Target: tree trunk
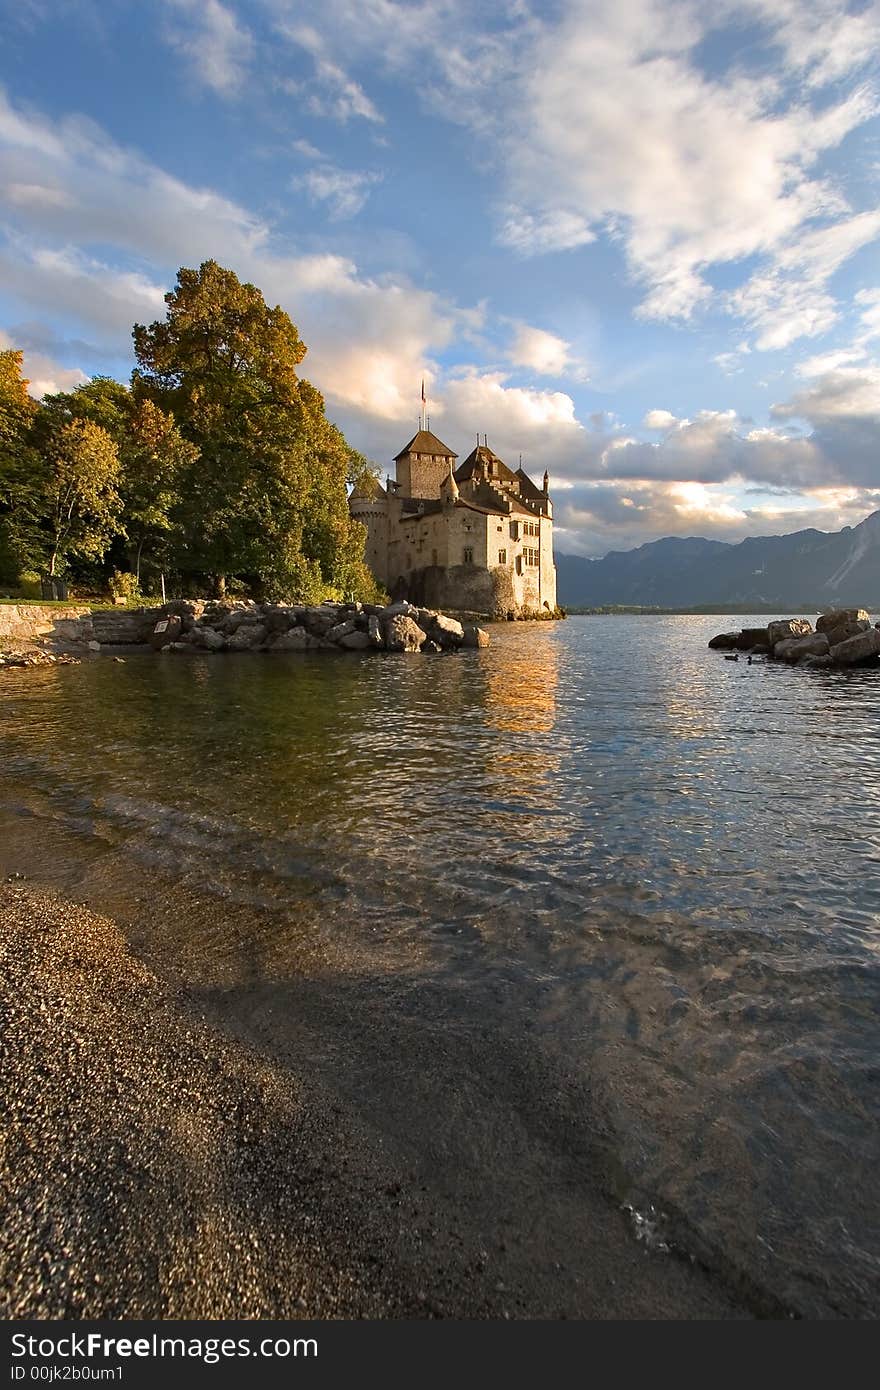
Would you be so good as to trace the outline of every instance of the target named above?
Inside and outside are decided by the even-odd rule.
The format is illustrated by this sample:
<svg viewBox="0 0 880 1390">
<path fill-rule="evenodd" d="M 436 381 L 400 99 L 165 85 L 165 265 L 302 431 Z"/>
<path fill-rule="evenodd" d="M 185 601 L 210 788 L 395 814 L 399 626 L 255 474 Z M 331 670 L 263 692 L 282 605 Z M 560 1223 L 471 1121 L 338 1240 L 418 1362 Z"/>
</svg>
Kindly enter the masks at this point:
<svg viewBox="0 0 880 1390">
<path fill-rule="evenodd" d="M 52 553 L 50 561 L 49 572 L 50 577 L 54 577 L 56 572 L 56 567 L 58 552 L 56 548 Z"/>
<path fill-rule="evenodd" d="M 144 538 L 142 535 L 137 548 L 135 571 L 135 575 L 138 588 L 140 587 L 140 576 L 141 556 L 144 543 Z"/>
<path fill-rule="evenodd" d="M 226 591 L 226 579 L 225 575 L 214 575 L 214 592 L 213 597 L 217 599 L 224 599 Z"/>
</svg>

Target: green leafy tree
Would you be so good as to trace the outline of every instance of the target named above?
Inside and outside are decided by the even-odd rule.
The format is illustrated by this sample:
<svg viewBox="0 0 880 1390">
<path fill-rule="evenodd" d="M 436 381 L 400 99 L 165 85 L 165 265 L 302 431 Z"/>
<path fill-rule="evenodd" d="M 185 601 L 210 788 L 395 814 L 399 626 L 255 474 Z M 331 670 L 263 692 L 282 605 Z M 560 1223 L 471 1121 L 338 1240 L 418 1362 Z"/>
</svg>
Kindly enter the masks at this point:
<svg viewBox="0 0 880 1390">
<path fill-rule="evenodd" d="M 173 512 L 180 502 L 178 486 L 185 472 L 196 462 L 199 451 L 184 438 L 171 417 L 148 399 L 137 399 L 127 387 L 110 378 L 97 377 L 67 393 L 61 393 L 45 398 L 40 431 L 45 434 L 74 419 L 89 420 L 104 429 L 116 445 L 120 467 L 118 489 L 122 500 L 120 531 L 128 540 L 128 559 L 136 587 L 140 585 L 142 559 L 148 554 L 155 565 L 167 564 Z"/>
<path fill-rule="evenodd" d="M 0 351 L 0 577 L 15 583 L 21 570 L 35 564 L 39 549 L 35 531 L 39 502 L 38 460 L 31 443 L 31 428 L 38 406 L 28 393 L 28 381 L 22 377 L 23 353 L 15 350 Z"/>
<path fill-rule="evenodd" d="M 166 320 L 133 329 L 137 366 L 132 382 L 135 399 L 148 399 L 170 414 L 199 456 L 183 469 L 176 512 L 178 567 L 187 572 L 214 574 L 221 592 L 229 575 L 253 580 L 268 596 L 310 596 L 318 591 L 346 587 L 354 593 L 373 583 L 363 563 L 363 530 L 349 518 L 345 485 L 355 457 L 338 430 L 326 419 L 322 397 L 297 371 L 306 350 L 292 321 L 280 307 L 269 308 L 256 286 L 241 283 L 233 273 L 208 260 L 198 270 L 180 269 L 175 289 L 166 296 Z"/>
<path fill-rule="evenodd" d="M 50 432 L 43 451 L 42 501 L 50 575 L 56 575 L 71 555 L 87 559 L 101 559 L 119 526 L 121 502 L 117 489 L 119 462 L 116 446 L 106 430 L 88 420 L 75 419 Z"/>
<path fill-rule="evenodd" d="M 172 417 L 148 399 L 133 401 L 121 450 L 121 474 L 120 487 L 126 531 L 133 547 L 132 566 L 137 584 L 140 586 L 142 558 L 146 548 L 155 564 L 167 564 L 173 529 L 173 515 L 181 504 L 180 483 L 194 470 L 199 458 L 199 449 L 183 437 Z"/>
<path fill-rule="evenodd" d="M 45 438 L 53 431 L 75 419 L 88 420 L 104 429 L 121 449 L 132 410 L 131 392 L 127 386 L 109 377 L 97 376 L 69 391 L 46 395 L 42 401 L 36 428 L 37 438 Z"/>
</svg>

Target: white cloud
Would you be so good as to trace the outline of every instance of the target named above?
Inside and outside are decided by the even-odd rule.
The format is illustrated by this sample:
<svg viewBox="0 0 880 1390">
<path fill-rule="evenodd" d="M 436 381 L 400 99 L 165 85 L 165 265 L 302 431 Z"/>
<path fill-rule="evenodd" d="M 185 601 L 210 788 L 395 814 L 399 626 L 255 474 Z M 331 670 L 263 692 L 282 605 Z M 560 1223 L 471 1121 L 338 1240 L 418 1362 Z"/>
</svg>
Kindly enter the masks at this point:
<svg viewBox="0 0 880 1390">
<path fill-rule="evenodd" d="M 546 211 L 537 215 L 520 210 L 510 209 L 500 229 L 498 241 L 514 250 L 526 254 L 573 250 L 596 240 L 596 235 L 583 215 L 565 210 Z"/>
<path fill-rule="evenodd" d="M 876 239 L 880 233 L 880 210 L 847 218 L 829 226 L 805 231 L 793 243 L 778 248 L 768 269 L 752 277 L 745 285 L 730 296 L 731 309 L 759 333 L 755 345 L 760 349 L 783 348 L 801 337 L 814 337 L 829 330 L 839 318 L 837 306 L 827 287 L 831 277 L 851 255 Z"/>
<path fill-rule="evenodd" d="M 723 0 L 715 7 L 686 0 L 566 0 L 550 10 L 492 3 L 477 8 L 460 0 L 402 4 L 389 0 L 326 0 L 320 21 L 313 16 L 309 42 L 317 52 L 390 72 L 429 108 L 471 128 L 501 179 L 499 240 L 524 255 L 582 249 L 602 233 L 622 245 L 633 278 L 645 288 L 639 314 L 649 319 L 687 318 L 718 296 L 709 276 L 713 267 L 745 265 L 750 279 L 725 302 L 757 330 L 760 347 L 775 347 L 827 330 L 838 314 L 828 283 L 834 267 L 878 234 L 871 216 L 852 211 L 841 188 L 826 175 L 822 160 L 878 111 L 870 88 L 839 85 L 866 65 L 878 34 L 878 6 L 865 4 L 857 14 L 847 0 Z M 758 25 L 762 61 L 748 73 L 740 62 L 712 71 L 702 61 L 705 40 Z M 288 28 L 293 7 L 284 0 L 269 0 Z"/>
<path fill-rule="evenodd" d="M 353 118 L 381 124 L 384 118 L 359 83 L 346 72 L 342 66 L 329 55 L 327 42 L 317 28 L 296 21 L 281 21 L 279 29 L 286 39 L 309 54 L 313 61 L 313 88 L 307 100 L 312 114 L 333 119 L 344 124 Z M 299 93 L 299 84 L 288 80 L 283 85 L 293 93 Z"/>
<path fill-rule="evenodd" d="M 869 0 L 858 8 L 832 0 L 811 0 L 808 5 L 799 0 L 748 0 L 740 7 L 747 13 L 751 11 L 770 25 L 776 42 L 782 47 L 787 65 L 805 76 L 810 87 L 820 87 L 870 63 L 880 44 L 880 8 L 873 0 Z"/>
<path fill-rule="evenodd" d="M 750 536 L 779 535 L 809 528 L 832 531 L 857 523 L 880 506 L 880 494 L 874 489 L 817 488 L 799 496 L 784 492 L 756 495 L 756 490 L 742 487 L 683 485 L 678 483 L 645 481 L 637 483 L 594 482 L 557 496 L 554 515 L 559 551 L 597 557 L 612 550 L 625 550 L 669 536 L 698 536 L 734 544 Z"/>
<path fill-rule="evenodd" d="M 789 401 L 773 405 L 772 412 L 775 419 L 803 418 L 816 428 L 842 421 L 856 422 L 861 421 L 873 426 L 875 432 L 874 447 L 880 442 L 880 364 L 865 364 L 860 366 L 840 366 L 827 371 L 809 386 L 793 395 Z"/>
<path fill-rule="evenodd" d="M 372 416 L 405 416 L 433 352 L 446 348 L 458 326 L 471 327 L 481 315 L 443 303 L 439 297 L 395 278 L 365 278 L 349 258 L 333 254 L 306 254 L 276 243 L 269 224 L 212 190 L 185 185 L 136 153 L 120 147 L 93 124 L 74 119 L 53 123 L 37 113 L 15 110 L 0 92 L 0 176 L 27 163 L 32 181 L 59 191 L 59 198 L 33 201 L 7 212 L 7 241 L 0 240 L 0 287 L 23 309 L 63 315 L 96 334 L 114 360 L 130 350 L 130 325 L 162 316 L 163 296 L 180 264 L 196 265 L 212 256 L 261 287 L 268 301 L 287 307 L 310 349 L 305 369 L 336 407 L 356 409 Z"/>
<path fill-rule="evenodd" d="M 516 322 L 514 326 L 514 338 L 508 353 L 509 360 L 516 366 L 526 368 L 540 375 L 557 376 L 568 376 L 581 381 L 587 380 L 586 364 L 572 352 L 572 345 L 562 337 L 523 322 Z"/>
<path fill-rule="evenodd" d="M 381 180 L 381 175 L 367 171 L 355 171 L 341 169 L 329 163 L 322 163 L 292 181 L 293 190 L 304 190 L 312 202 L 325 204 L 332 220 L 342 220 L 355 216 L 365 205 L 372 187 Z"/>
<path fill-rule="evenodd" d="M 665 432 L 676 427 L 681 423 L 678 417 L 664 409 L 653 409 L 647 412 L 643 420 L 643 427 L 649 430 Z"/>
<path fill-rule="evenodd" d="M 167 39 L 171 46 L 185 58 L 201 83 L 222 96 L 233 96 L 242 86 L 254 55 L 254 41 L 249 31 L 241 24 L 233 11 L 218 0 L 165 0 L 177 18 L 167 28 Z"/>
<path fill-rule="evenodd" d="M 697 68 L 692 52 L 711 26 L 711 9 L 703 18 L 689 5 L 636 0 L 624 6 L 605 0 L 601 4 L 570 4 L 562 24 L 549 26 L 532 59 L 532 73 L 516 97 L 522 120 L 515 120 L 506 147 L 520 207 L 537 221 L 561 208 L 593 228 L 605 226 L 624 243 L 633 273 L 650 288 L 640 311 L 647 317 L 686 317 L 713 293 L 703 274 L 707 267 L 792 248 L 808 219 L 835 215 L 842 208 L 839 194 L 807 171 L 817 158 L 873 112 L 875 104 L 862 91 L 818 111 L 792 100 L 781 108 L 778 83 L 729 73 L 715 82 Z"/>
</svg>

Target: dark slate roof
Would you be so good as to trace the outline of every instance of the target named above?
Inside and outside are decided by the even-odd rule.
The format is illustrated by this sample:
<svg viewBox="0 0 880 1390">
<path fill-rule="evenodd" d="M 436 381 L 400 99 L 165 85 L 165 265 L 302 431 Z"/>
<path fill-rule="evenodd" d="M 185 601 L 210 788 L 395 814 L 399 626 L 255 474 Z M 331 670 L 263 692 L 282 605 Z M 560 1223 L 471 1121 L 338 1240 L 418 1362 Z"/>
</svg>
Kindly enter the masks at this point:
<svg viewBox="0 0 880 1390">
<path fill-rule="evenodd" d="M 516 476 L 520 484 L 521 495 L 527 498 L 531 498 L 537 500 L 543 500 L 544 494 L 542 490 L 537 487 L 530 477 L 529 477 L 521 467 L 517 471 Z"/>
<path fill-rule="evenodd" d="M 401 511 L 401 522 L 418 520 L 423 516 L 440 513 L 443 509 L 443 501 L 432 499 L 416 499 L 408 498 L 404 500 L 410 504 Z"/>
<path fill-rule="evenodd" d="M 423 454 L 431 456 L 446 456 L 457 457 L 454 451 L 429 430 L 420 429 L 395 458 L 395 462 L 410 453 Z"/>
<path fill-rule="evenodd" d="M 516 476 L 490 448 L 481 445 L 476 447 L 455 472 L 455 478 L 458 483 L 469 480 L 473 475 L 478 463 L 486 464 L 487 470 L 491 464 L 493 470 L 490 475 L 493 481 L 506 482 L 512 484 L 517 482 Z"/>
<path fill-rule="evenodd" d="M 519 499 L 515 493 L 496 488 L 490 483 L 483 483 L 477 487 L 473 495 L 456 502 L 457 506 L 467 506 L 474 510 L 497 516 L 526 516 L 530 518 L 537 517 L 537 513 Z"/>
</svg>

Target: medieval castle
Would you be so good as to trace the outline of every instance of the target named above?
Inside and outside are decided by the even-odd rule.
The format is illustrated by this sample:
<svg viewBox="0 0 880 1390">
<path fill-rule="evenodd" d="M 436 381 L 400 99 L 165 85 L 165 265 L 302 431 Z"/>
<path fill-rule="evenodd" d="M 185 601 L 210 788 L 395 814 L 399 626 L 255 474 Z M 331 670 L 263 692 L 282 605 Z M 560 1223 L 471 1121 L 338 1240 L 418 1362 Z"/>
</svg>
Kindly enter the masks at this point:
<svg viewBox="0 0 880 1390">
<path fill-rule="evenodd" d="M 375 479 L 356 487 L 349 498 L 350 513 L 367 527 L 365 558 L 375 577 L 396 597 L 434 608 L 470 611 L 498 616 L 552 613 L 556 607 L 556 573 L 553 556 L 552 513 L 547 472 L 539 489 L 521 467 L 514 473 L 484 442 L 477 444 L 462 465 L 455 469 L 456 454 L 427 428 L 421 428 L 395 458 L 396 479 L 383 486 Z"/>
</svg>

